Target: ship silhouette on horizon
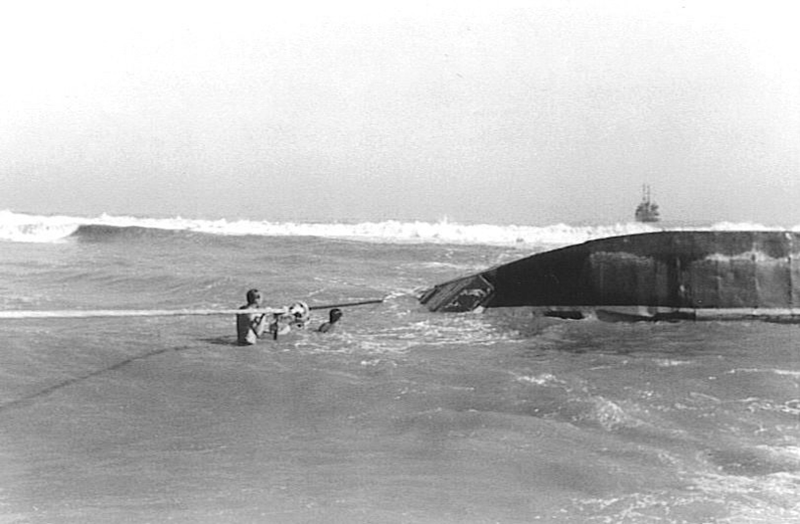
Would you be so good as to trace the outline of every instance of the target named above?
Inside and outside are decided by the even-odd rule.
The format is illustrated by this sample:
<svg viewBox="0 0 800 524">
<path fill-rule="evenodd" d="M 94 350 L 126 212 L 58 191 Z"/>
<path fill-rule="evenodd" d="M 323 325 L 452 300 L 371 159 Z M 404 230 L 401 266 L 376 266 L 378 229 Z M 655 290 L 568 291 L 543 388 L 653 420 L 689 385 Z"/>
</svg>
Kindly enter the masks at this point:
<svg viewBox="0 0 800 524">
<path fill-rule="evenodd" d="M 642 200 L 637 207 L 635 211 L 635 218 L 637 222 L 656 222 L 660 221 L 659 205 L 651 200 L 651 194 L 649 185 L 643 185 L 643 191 Z"/>
</svg>

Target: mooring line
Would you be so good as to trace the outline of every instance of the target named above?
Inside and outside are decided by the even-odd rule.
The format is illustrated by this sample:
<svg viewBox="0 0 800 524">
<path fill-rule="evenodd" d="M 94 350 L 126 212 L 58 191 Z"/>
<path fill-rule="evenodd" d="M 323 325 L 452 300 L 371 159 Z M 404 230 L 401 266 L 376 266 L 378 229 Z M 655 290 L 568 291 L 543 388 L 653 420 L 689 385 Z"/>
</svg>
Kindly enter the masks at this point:
<svg viewBox="0 0 800 524">
<path fill-rule="evenodd" d="M 68 310 L 36 311 L 0 311 L 0 319 L 27 319 L 129 317 L 180 316 L 201 315 L 234 315 L 243 313 L 241 309 L 184 309 L 180 310 Z M 79 376 L 68 379 L 26 396 L 0 404 L 0 412 L 29 403 L 46 396 L 60 389 L 77 383 L 107 372 L 116 370 L 133 362 L 161 354 L 171 350 L 177 351 L 191 346 L 184 346 L 176 348 L 163 348 L 125 359 L 110 366 Z M 350 307 L 383 303 L 385 298 L 350 302 L 312 306 L 308 308 L 314 310 Z M 285 310 L 273 308 L 260 308 L 258 309 L 247 309 L 246 314 L 261 313 L 273 314 Z"/>
<path fill-rule="evenodd" d="M 164 348 L 155 350 L 123 360 L 112 365 L 86 374 L 68 379 L 26 396 L 0 404 L 0 412 L 29 403 L 51 394 L 56 391 L 63 388 L 83 381 L 104 373 L 119 369 L 138 360 L 140 360 L 161 354 L 172 350 L 176 351 L 189 348 L 191 346 L 185 346 L 176 348 Z"/>
<path fill-rule="evenodd" d="M 171 316 L 200 316 L 223 315 L 235 315 L 244 313 L 241 309 L 219 309 L 205 308 L 203 309 L 168 309 L 146 310 L 48 310 L 0 311 L 0 320 L 63 318 L 96 318 L 119 317 L 148 317 Z M 310 306 L 309 310 L 316 310 L 359 306 L 371 304 L 378 304 L 384 302 L 384 298 L 349 302 Z M 273 314 L 285 311 L 279 308 L 255 308 L 246 310 L 246 314 Z"/>
</svg>

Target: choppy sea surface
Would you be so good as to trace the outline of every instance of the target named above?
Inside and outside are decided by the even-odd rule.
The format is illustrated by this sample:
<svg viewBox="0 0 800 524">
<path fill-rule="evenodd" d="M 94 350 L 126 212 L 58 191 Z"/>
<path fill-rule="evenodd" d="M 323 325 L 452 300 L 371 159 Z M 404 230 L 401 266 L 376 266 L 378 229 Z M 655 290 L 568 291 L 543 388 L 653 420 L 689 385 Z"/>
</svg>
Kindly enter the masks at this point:
<svg viewBox="0 0 800 524">
<path fill-rule="evenodd" d="M 601 237 L 654 230 L 642 224 L 530 227 L 389 222 L 365 224 L 318 224 L 99 217 L 40 216 L 0 211 L 0 311 L 131 310 L 239 307 L 248 288 L 259 287 L 269 305 L 282 306 L 301 299 L 314 306 L 383 298 L 383 303 L 347 308 L 334 332 L 299 331 L 249 347 L 235 346 L 235 318 L 215 316 L 0 319 L 0 523 L 529 523 L 800 523 L 800 325 L 754 322 L 612 323 L 473 314 L 430 314 L 416 302 L 418 293 L 431 285 L 540 251 Z M 311 328 L 326 320 L 325 308 L 314 311 Z M 719 224 L 711 228 L 732 229 L 743 225 Z"/>
</svg>

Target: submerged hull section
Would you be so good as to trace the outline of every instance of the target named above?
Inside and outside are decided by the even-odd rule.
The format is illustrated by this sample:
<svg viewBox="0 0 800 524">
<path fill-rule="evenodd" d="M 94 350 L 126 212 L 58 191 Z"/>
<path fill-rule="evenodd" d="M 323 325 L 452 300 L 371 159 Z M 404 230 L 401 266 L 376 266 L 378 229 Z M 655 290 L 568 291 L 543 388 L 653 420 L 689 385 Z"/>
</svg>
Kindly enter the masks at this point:
<svg viewBox="0 0 800 524">
<path fill-rule="evenodd" d="M 485 308 L 536 307 L 551 315 L 577 319 L 585 310 L 620 311 L 625 315 L 659 318 L 690 318 L 795 317 L 800 307 L 800 233 L 777 231 L 676 231 L 631 235 L 601 239 L 538 254 L 479 273 L 437 285 L 421 296 L 421 302 L 432 311 L 471 311 Z"/>
</svg>

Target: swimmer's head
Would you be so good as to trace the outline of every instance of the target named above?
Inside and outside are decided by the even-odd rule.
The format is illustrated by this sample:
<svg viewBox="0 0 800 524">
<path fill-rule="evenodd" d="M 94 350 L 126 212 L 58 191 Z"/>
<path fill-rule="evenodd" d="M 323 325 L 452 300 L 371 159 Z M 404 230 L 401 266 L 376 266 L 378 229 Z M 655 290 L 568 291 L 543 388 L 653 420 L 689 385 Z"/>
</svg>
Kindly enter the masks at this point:
<svg viewBox="0 0 800 524">
<path fill-rule="evenodd" d="M 261 300 L 261 296 L 260 292 L 256 289 L 251 289 L 247 292 L 246 296 L 248 303 L 252 304 L 257 303 Z"/>
<path fill-rule="evenodd" d="M 339 308 L 335 308 L 331 310 L 330 309 L 329 316 L 330 322 L 333 323 L 337 322 L 342 316 L 342 312 Z"/>
</svg>

